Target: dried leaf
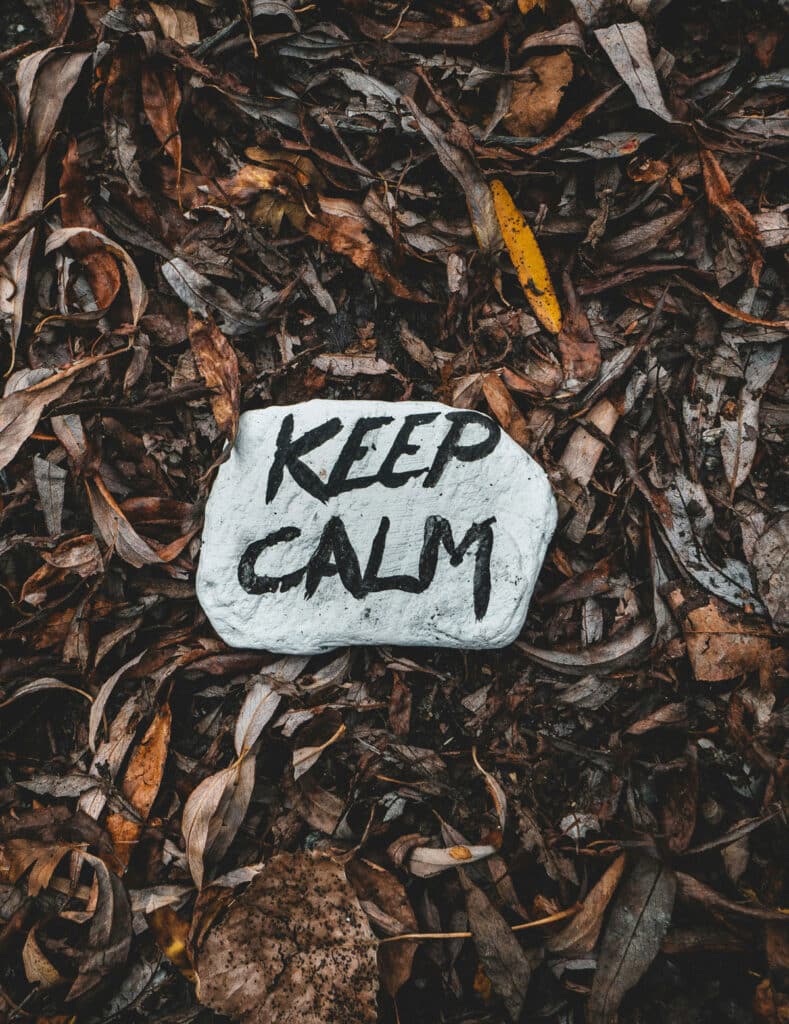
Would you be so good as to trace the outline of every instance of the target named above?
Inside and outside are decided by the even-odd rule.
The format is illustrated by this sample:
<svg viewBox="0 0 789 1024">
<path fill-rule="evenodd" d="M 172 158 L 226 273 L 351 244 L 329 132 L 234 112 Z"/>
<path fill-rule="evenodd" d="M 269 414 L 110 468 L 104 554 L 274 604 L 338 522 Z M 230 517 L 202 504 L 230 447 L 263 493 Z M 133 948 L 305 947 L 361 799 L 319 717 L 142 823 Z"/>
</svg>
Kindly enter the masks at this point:
<svg viewBox="0 0 789 1024">
<path fill-rule="evenodd" d="M 376 1020 L 377 971 L 374 935 L 342 868 L 324 853 L 277 853 L 207 933 L 195 955 L 199 999 L 204 1005 L 248 1024 L 336 1024 L 373 1024 Z"/>
<path fill-rule="evenodd" d="M 175 8 L 168 4 L 156 2 L 149 0 L 149 4 L 158 22 L 164 36 L 174 40 L 183 46 L 188 47 L 199 43 L 200 39 L 199 32 L 195 15 L 190 11 Z"/>
<path fill-rule="evenodd" d="M 528 425 L 502 380 L 496 373 L 485 373 L 482 378 L 482 389 L 491 411 L 504 429 L 517 443 L 523 446 L 527 446 L 530 439 Z"/>
<path fill-rule="evenodd" d="M 120 864 L 127 865 L 155 801 L 163 777 L 169 746 L 172 718 L 169 704 L 165 703 L 159 708 L 137 747 L 132 753 L 124 774 L 121 791 L 131 809 L 135 812 L 134 818 L 123 811 L 109 815 L 106 827 L 113 840 Z"/>
<path fill-rule="evenodd" d="M 618 23 L 602 29 L 595 29 L 594 34 L 618 73 L 632 93 L 639 107 L 650 111 L 666 121 L 673 121 L 672 115 L 666 106 L 649 52 L 645 30 L 640 22 L 635 21 L 627 23 Z"/>
<path fill-rule="evenodd" d="M 764 260 L 759 232 L 753 217 L 741 202 L 735 198 L 728 180 L 718 161 L 709 149 L 701 147 L 699 152 L 708 202 L 719 211 L 729 222 L 748 259 L 753 286 L 758 287 Z"/>
<path fill-rule="evenodd" d="M 282 697 L 264 681 L 255 680 L 249 690 L 239 713 L 236 723 L 234 737 L 235 750 L 239 757 L 244 756 L 256 743 L 263 729 L 273 716 Z"/>
<path fill-rule="evenodd" d="M 606 1024 L 615 1017 L 623 997 L 640 980 L 657 954 L 671 920 L 677 884 L 674 873 L 658 861 L 642 855 L 633 864 L 619 888 L 604 932 L 588 1005 L 589 1024 Z"/>
<path fill-rule="evenodd" d="M 789 629 L 789 513 L 785 513 L 772 524 L 758 539 L 755 546 L 753 558 L 753 567 L 758 581 L 759 591 L 766 605 L 775 628 L 782 633 Z"/>
<path fill-rule="evenodd" d="M 732 493 L 745 482 L 749 475 L 756 453 L 759 434 L 759 415 L 763 394 L 780 361 L 781 345 L 754 345 L 748 354 L 745 369 L 745 380 L 740 392 L 735 419 L 722 414 L 721 454 L 726 475 Z"/>
<path fill-rule="evenodd" d="M 199 320 L 190 309 L 188 322 L 189 340 L 198 366 L 206 384 L 215 394 L 212 400 L 212 408 L 217 425 L 232 444 L 235 439 L 239 416 L 240 388 L 238 361 L 235 351 L 209 315 L 206 320 Z"/>
<path fill-rule="evenodd" d="M 561 330 L 562 322 L 560 306 L 552 285 L 545 262 L 534 234 L 523 218 L 502 182 L 493 180 L 490 187 L 496 214 L 502 235 L 524 291 L 535 315 L 546 330 L 556 334 Z"/>
<path fill-rule="evenodd" d="M 182 829 L 190 872 L 198 888 L 203 886 L 206 860 L 218 860 L 228 849 L 244 818 L 251 796 L 254 783 L 255 761 L 254 755 L 248 754 L 227 767 L 203 780 L 191 793 L 184 807 L 182 819 Z"/>
<path fill-rule="evenodd" d="M 405 889 L 393 875 L 378 865 L 356 857 L 346 865 L 346 874 L 372 924 L 381 926 L 391 935 L 418 932 L 418 923 Z M 378 964 L 380 976 L 387 993 L 393 998 L 411 976 L 414 958 L 418 947 L 418 941 L 402 941 L 380 945 L 378 949 Z"/>
<path fill-rule="evenodd" d="M 520 1019 L 531 977 L 531 967 L 527 957 L 509 926 L 481 889 L 475 885 L 462 873 L 460 879 L 465 895 L 469 926 L 480 962 L 496 994 L 502 1001 L 511 1020 L 516 1021 Z"/>
<path fill-rule="evenodd" d="M 625 866 L 625 855 L 620 855 L 606 870 L 603 875 L 586 897 L 580 910 L 562 929 L 547 939 L 546 946 L 552 953 L 559 954 L 568 958 L 585 956 L 593 952 L 602 928 L 604 914 L 609 903 L 620 882 Z"/>
<path fill-rule="evenodd" d="M 539 135 L 546 131 L 553 121 L 566 88 L 573 78 L 573 61 L 566 52 L 556 54 L 533 57 L 527 60 L 517 73 L 512 84 L 512 95 L 508 112 L 502 123 L 509 133 L 516 136 Z"/>
</svg>

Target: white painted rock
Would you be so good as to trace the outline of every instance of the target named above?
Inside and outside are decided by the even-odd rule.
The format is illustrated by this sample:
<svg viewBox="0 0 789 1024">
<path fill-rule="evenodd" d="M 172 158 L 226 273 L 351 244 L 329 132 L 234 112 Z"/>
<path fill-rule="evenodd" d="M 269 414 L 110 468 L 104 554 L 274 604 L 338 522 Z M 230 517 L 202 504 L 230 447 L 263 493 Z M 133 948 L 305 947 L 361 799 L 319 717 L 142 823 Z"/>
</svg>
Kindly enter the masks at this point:
<svg viewBox="0 0 789 1024">
<path fill-rule="evenodd" d="M 389 644 L 494 649 L 511 643 L 521 631 L 537 576 L 556 523 L 556 506 L 546 474 L 490 417 L 433 402 L 316 401 L 244 413 L 231 456 L 220 468 L 207 504 L 197 583 L 198 598 L 215 629 L 228 644 L 283 653 L 316 653 L 346 644 Z"/>
</svg>

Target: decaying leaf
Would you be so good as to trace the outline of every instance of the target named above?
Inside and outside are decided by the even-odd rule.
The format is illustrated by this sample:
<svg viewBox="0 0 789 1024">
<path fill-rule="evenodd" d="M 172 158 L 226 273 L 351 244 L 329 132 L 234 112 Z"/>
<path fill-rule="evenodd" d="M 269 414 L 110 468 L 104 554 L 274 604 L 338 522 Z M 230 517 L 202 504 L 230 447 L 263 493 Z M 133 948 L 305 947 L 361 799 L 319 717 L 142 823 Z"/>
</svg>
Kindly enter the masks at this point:
<svg viewBox="0 0 789 1024">
<path fill-rule="evenodd" d="M 553 953 L 569 957 L 589 955 L 594 950 L 603 925 L 603 918 L 607 907 L 620 882 L 625 866 L 625 855 L 620 855 L 607 869 L 585 899 L 580 911 L 558 932 L 547 939 L 546 946 Z"/>
<path fill-rule="evenodd" d="M 182 822 L 182 829 L 190 872 L 198 888 L 203 884 L 206 862 L 217 861 L 226 853 L 245 817 L 254 784 L 255 772 L 255 756 L 247 753 L 227 767 L 204 779 L 191 793 L 184 807 Z"/>
<path fill-rule="evenodd" d="M 276 854 L 207 934 L 196 951 L 195 963 L 200 1001 L 215 1010 L 251 1024 L 346 1024 L 349 1020 L 372 1024 L 377 1020 L 376 997 L 378 982 L 375 939 L 365 914 L 340 865 L 322 853 Z"/>
<path fill-rule="evenodd" d="M 757 577 L 760 593 L 770 614 L 773 624 L 778 631 L 785 632 L 789 627 L 789 514 L 785 513 L 772 524 L 757 540 L 754 551 L 753 566 Z"/>
<path fill-rule="evenodd" d="M 190 309 L 189 316 L 189 340 L 198 366 L 206 384 L 215 394 L 212 400 L 212 408 L 217 425 L 232 444 L 236 434 L 239 412 L 240 391 L 238 361 L 235 351 L 209 315 L 206 320 L 200 320 Z"/>
<path fill-rule="evenodd" d="M 502 123 L 510 134 L 523 136 L 540 135 L 550 126 L 555 117 L 565 89 L 573 78 L 573 66 L 571 58 L 566 52 L 529 58 L 519 70 L 513 84 L 509 110 Z"/>
<path fill-rule="evenodd" d="M 630 90 L 639 106 L 650 111 L 666 121 L 672 121 L 672 115 L 666 106 L 649 52 L 645 30 L 640 22 L 633 21 L 625 23 L 618 23 L 602 29 L 596 29 L 594 33 L 616 70 Z"/>
<path fill-rule="evenodd" d="M 588 1008 L 589 1021 L 595 1024 L 607 1024 L 616 1014 L 623 997 L 640 979 L 654 960 L 671 920 L 677 884 L 672 869 L 649 857 L 641 856 L 635 860 L 618 889 L 603 935 Z"/>
<path fill-rule="evenodd" d="M 494 180 L 491 184 L 491 192 L 500 229 L 520 282 L 533 311 L 547 331 L 558 334 L 562 324 L 561 310 L 551 282 L 545 262 L 534 234 L 523 218 L 502 182 Z"/>
<path fill-rule="evenodd" d="M 531 968 L 529 960 L 516 937 L 502 916 L 482 890 L 462 874 L 460 878 L 465 895 L 469 925 L 480 962 L 496 994 L 502 1001 L 511 1020 L 516 1021 L 520 1019 L 531 976 Z"/>
</svg>

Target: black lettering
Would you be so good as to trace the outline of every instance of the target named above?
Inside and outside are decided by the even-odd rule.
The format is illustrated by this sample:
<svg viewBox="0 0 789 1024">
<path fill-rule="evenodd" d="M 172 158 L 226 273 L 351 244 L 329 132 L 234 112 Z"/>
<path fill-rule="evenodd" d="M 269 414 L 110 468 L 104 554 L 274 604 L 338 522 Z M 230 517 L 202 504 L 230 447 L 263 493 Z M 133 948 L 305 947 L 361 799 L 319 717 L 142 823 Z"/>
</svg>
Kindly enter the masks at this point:
<svg viewBox="0 0 789 1024">
<path fill-rule="evenodd" d="M 425 523 L 424 538 L 419 567 L 419 575 L 424 590 L 433 580 L 437 565 L 439 543 L 443 545 L 450 557 L 450 565 L 459 566 L 468 550 L 475 542 L 477 546 L 473 583 L 473 591 L 475 616 L 478 620 L 484 617 L 489 603 L 491 587 L 490 564 L 493 542 L 492 525 L 495 521 L 495 517 L 473 524 L 466 533 L 459 545 L 455 546 L 451 528 L 448 521 L 438 516 L 429 516 Z"/>
<path fill-rule="evenodd" d="M 294 480 L 312 496 L 325 503 L 328 497 L 326 486 L 316 473 L 300 461 L 301 457 L 314 450 L 336 435 L 342 428 L 342 422 L 338 416 L 308 431 L 299 438 L 293 439 L 294 418 L 292 414 L 287 414 L 283 419 L 277 439 L 274 459 L 269 473 L 266 494 L 266 504 L 272 501 L 276 495 L 282 482 L 285 468 L 289 470 Z"/>
<path fill-rule="evenodd" d="M 378 530 L 374 539 L 362 582 L 362 589 L 364 594 L 381 592 L 394 589 L 412 593 L 422 593 L 428 584 L 424 584 L 420 578 L 406 575 L 400 575 L 385 577 L 378 576 L 381 565 L 390 524 L 389 518 L 384 516 L 381 520 Z"/>
<path fill-rule="evenodd" d="M 323 578 L 338 575 L 346 589 L 357 599 L 363 596 L 361 572 L 357 556 L 351 544 L 342 520 L 336 516 L 332 516 L 324 528 L 318 547 L 309 562 L 306 572 L 306 594 L 307 600 L 313 596 Z"/>
<path fill-rule="evenodd" d="M 297 527 L 286 527 L 273 532 L 266 537 L 250 544 L 245 550 L 238 567 L 238 579 L 241 586 L 248 594 L 259 595 L 279 591 L 286 592 L 299 584 L 307 571 L 307 566 L 280 577 L 261 576 L 256 573 L 255 567 L 260 554 L 268 548 L 280 543 L 288 542 L 300 536 L 301 532 Z"/>
<path fill-rule="evenodd" d="M 465 462 L 477 461 L 485 457 L 495 449 L 500 437 L 500 427 L 491 418 L 472 411 L 456 411 L 445 414 L 452 424 L 439 447 L 432 465 L 423 483 L 423 487 L 433 487 L 440 479 L 447 465 L 452 458 Z M 483 440 L 474 444 L 464 446 L 459 443 L 466 428 L 472 423 L 484 428 L 488 435 Z"/>
<path fill-rule="evenodd" d="M 378 480 L 385 487 L 394 488 L 399 487 L 410 479 L 428 472 L 428 467 L 396 472 L 395 467 L 396 463 L 402 456 L 415 454 L 419 451 L 420 445 L 409 443 L 410 435 L 415 427 L 432 422 L 440 413 L 419 413 L 407 415 L 379 471 Z"/>
<path fill-rule="evenodd" d="M 361 443 L 366 434 L 386 424 L 393 422 L 393 417 L 385 416 L 359 418 L 349 435 L 331 472 L 326 490 L 327 494 L 332 497 L 354 489 L 364 488 L 375 482 L 377 478 L 375 474 L 348 480 L 348 474 L 354 462 L 360 461 L 369 450 L 369 446 Z"/>
</svg>

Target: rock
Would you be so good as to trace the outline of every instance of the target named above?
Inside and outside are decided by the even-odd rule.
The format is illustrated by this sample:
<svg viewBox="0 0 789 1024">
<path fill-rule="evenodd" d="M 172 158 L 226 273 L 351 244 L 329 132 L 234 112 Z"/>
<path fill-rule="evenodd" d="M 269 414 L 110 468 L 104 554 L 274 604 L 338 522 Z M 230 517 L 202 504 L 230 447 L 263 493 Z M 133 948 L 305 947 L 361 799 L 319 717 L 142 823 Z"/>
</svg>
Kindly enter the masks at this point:
<svg viewBox="0 0 789 1024">
<path fill-rule="evenodd" d="M 216 631 L 229 645 L 287 653 L 310 654 L 352 644 L 387 644 L 496 649 L 512 642 L 521 631 L 534 585 L 556 523 L 556 506 L 546 474 L 489 416 L 436 403 L 317 400 L 244 413 L 232 453 L 219 470 L 207 504 L 197 583 L 198 598 Z"/>
</svg>

